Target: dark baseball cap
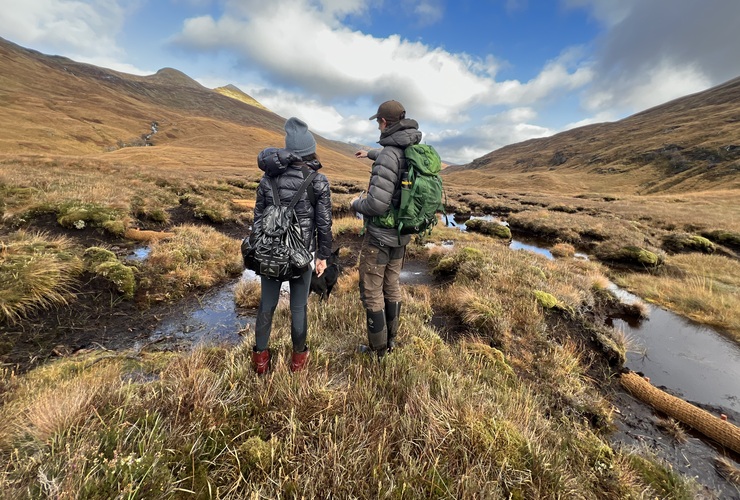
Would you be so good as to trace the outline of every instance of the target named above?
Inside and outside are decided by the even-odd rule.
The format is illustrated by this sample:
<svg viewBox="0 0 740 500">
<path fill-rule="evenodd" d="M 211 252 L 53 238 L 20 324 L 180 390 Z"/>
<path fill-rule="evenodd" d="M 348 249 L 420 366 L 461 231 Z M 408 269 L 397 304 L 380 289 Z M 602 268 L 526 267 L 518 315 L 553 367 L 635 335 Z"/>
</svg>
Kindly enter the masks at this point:
<svg viewBox="0 0 740 500">
<path fill-rule="evenodd" d="M 400 102 L 394 100 L 390 100 L 382 103 L 378 108 L 377 113 L 370 117 L 369 120 L 373 120 L 378 118 L 382 118 L 389 122 L 395 122 L 399 121 L 405 117 L 405 110 L 403 106 Z"/>
</svg>

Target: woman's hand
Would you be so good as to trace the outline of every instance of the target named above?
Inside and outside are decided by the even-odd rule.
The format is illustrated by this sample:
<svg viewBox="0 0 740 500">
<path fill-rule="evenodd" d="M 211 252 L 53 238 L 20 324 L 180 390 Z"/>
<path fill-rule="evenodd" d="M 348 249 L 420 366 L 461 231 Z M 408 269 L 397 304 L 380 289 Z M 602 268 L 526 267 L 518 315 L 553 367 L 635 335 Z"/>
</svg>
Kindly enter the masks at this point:
<svg viewBox="0 0 740 500">
<path fill-rule="evenodd" d="M 355 153 L 355 157 L 358 158 L 367 158 L 368 156 L 368 155 L 367 151 L 363 150 L 359 150 Z"/>
<path fill-rule="evenodd" d="M 325 259 L 318 259 L 318 257 L 315 261 L 315 268 L 316 272 L 319 277 L 322 275 L 325 270 L 327 266 L 326 261 Z"/>
</svg>

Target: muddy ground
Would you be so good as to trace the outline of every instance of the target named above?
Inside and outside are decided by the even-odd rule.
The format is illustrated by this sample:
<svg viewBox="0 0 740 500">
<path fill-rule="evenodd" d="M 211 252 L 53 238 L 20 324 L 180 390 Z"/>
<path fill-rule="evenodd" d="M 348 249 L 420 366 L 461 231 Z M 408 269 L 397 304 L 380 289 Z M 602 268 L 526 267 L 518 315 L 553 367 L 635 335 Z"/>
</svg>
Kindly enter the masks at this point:
<svg viewBox="0 0 740 500">
<path fill-rule="evenodd" d="M 162 304 L 142 309 L 135 301 L 121 301 L 107 282 L 91 276 L 79 286 L 79 297 L 71 306 L 39 312 L 15 325 L 0 325 L 0 363 L 22 372 L 51 360 L 67 356 L 83 350 L 156 349 L 182 349 L 182 343 L 170 343 L 165 339 L 151 340 L 152 333 L 166 320 L 183 316 L 199 302 L 202 293 L 173 304 Z M 715 467 L 717 457 L 725 457 L 740 468 L 740 457 L 701 436 L 689 433 L 687 441 L 681 444 L 657 426 L 660 416 L 648 406 L 629 395 L 621 386 L 616 378 L 605 379 L 601 376 L 600 385 L 615 407 L 613 429 L 609 436 L 613 446 L 648 448 L 681 474 L 695 478 L 702 487 L 701 498 L 740 499 L 740 487 L 726 480 Z M 129 255 L 134 247 L 132 243 L 113 239 L 101 231 L 88 229 L 74 234 L 82 246 L 103 245 L 122 255 Z M 405 266 L 405 280 L 408 286 L 419 284 L 444 285 L 432 277 L 425 261 L 409 260 Z M 442 337 L 451 343 L 467 332 L 454 318 L 438 315 L 432 320 Z M 354 235 L 343 235 L 334 245 L 350 247 L 352 251 L 340 262 L 345 270 L 355 266 L 361 239 Z M 52 218 L 39 218 L 28 230 L 42 230 L 52 234 L 70 234 L 61 229 Z M 233 238 L 241 238 L 247 231 L 242 225 L 214 226 Z M 740 423 L 740 414 L 728 408 L 704 408 L 714 414 L 725 413 L 731 422 Z M 204 223 L 183 213 L 179 213 L 175 223 Z M 233 286 L 232 282 L 222 286 Z"/>
</svg>

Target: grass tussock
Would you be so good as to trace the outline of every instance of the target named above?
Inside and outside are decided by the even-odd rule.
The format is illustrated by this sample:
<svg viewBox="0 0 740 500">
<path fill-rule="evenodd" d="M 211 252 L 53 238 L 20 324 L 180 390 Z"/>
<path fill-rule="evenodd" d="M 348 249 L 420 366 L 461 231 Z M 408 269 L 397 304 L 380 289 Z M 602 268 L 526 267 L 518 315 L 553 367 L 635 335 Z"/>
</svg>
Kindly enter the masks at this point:
<svg viewBox="0 0 740 500">
<path fill-rule="evenodd" d="M 692 253 L 669 256 L 663 269 L 655 274 L 619 274 L 616 278 L 617 283 L 626 287 L 647 300 L 654 302 L 703 323 L 715 326 L 723 330 L 736 340 L 740 342 L 740 263 L 736 260 L 723 256 Z"/>
<path fill-rule="evenodd" d="M 740 468 L 728 459 L 724 457 L 717 457 L 715 461 L 715 467 L 719 474 L 725 478 L 730 482 L 740 488 Z"/>
<path fill-rule="evenodd" d="M 332 234 L 335 236 L 339 236 L 345 234 L 357 234 L 363 226 L 363 220 L 356 217 L 339 217 L 332 220 Z"/>
<path fill-rule="evenodd" d="M 236 348 L 200 347 L 186 354 L 128 354 L 90 353 L 47 365 L 22 376 L 5 377 L 0 419 L 7 424 L 0 435 L 0 490 L 10 498 L 63 497 L 89 498 L 268 497 L 302 497 L 495 498 L 644 498 L 691 490 L 685 483 L 648 479 L 643 472 L 653 462 L 633 462 L 632 453 L 613 450 L 591 423 L 597 413 L 608 421 L 610 409 L 586 374 L 587 367 L 577 341 L 550 342 L 547 325 L 549 312 L 539 307 L 531 291 L 542 288 L 573 308 L 590 300 L 596 266 L 581 263 L 575 275 L 563 264 L 494 245 L 492 241 L 456 250 L 481 268 L 479 274 L 463 273 L 449 287 L 405 287 L 397 350 L 379 362 L 355 353 L 356 344 L 365 341 L 365 319 L 358 292 L 356 272 L 343 273 L 329 301 L 308 301 L 310 360 L 306 371 L 291 375 L 288 366 L 291 351 L 289 310 L 284 303 L 276 310 L 271 347 L 274 357 L 273 371 L 264 377 L 255 376 L 250 365 L 251 339 Z M 429 322 L 434 314 L 444 309 L 463 320 L 473 335 L 451 343 L 444 342 Z M 191 228 L 179 228 L 173 241 L 203 245 Z M 44 420 L 33 414 L 43 409 Z"/>
<path fill-rule="evenodd" d="M 261 297 L 261 285 L 259 280 L 247 280 L 241 279 L 234 289 L 235 301 L 237 306 L 249 309 L 256 309 L 259 305 Z"/>
<path fill-rule="evenodd" d="M 83 269 L 83 263 L 75 253 L 71 240 L 63 237 L 51 237 L 41 233 L 31 233 L 20 231 L 10 235 L 0 246 L 0 322 L 13 322 L 33 311 L 39 309 L 68 304 L 72 298 L 75 279 Z"/>
<path fill-rule="evenodd" d="M 575 247 L 573 245 L 566 243 L 559 243 L 551 247 L 550 251 L 554 257 L 561 258 L 571 258 L 575 255 L 576 251 Z"/>
<path fill-rule="evenodd" d="M 163 300 L 183 296 L 186 290 L 207 288 L 229 277 L 238 275 L 243 269 L 239 247 L 239 241 L 223 235 L 212 228 L 205 226 L 184 225 L 171 228 L 174 235 L 169 239 L 152 242 L 150 255 L 142 265 L 143 276 L 141 285 L 150 300 Z"/>
</svg>

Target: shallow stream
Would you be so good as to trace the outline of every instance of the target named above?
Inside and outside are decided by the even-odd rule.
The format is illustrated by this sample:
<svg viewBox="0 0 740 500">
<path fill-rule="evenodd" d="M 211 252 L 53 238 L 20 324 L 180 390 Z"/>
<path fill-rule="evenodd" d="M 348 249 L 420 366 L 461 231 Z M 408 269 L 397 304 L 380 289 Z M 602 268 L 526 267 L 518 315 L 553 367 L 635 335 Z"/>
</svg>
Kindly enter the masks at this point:
<svg viewBox="0 0 740 500">
<path fill-rule="evenodd" d="M 740 411 L 740 346 L 712 328 L 694 322 L 655 305 L 647 304 L 649 312 L 648 319 L 642 320 L 610 318 L 608 324 L 624 332 L 629 340 L 626 367 L 649 377 L 652 383 L 688 401 Z M 535 242 L 512 240 L 509 247 L 516 250 L 529 250 L 553 260 L 552 253 Z M 625 303 L 640 301 L 638 297 L 612 283 L 609 288 Z M 458 228 L 465 231 L 464 221 L 455 221 Z M 496 217 L 487 216 L 479 218 L 498 222 Z M 588 258 L 582 254 L 576 254 L 576 258 Z"/>
</svg>

